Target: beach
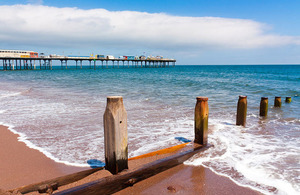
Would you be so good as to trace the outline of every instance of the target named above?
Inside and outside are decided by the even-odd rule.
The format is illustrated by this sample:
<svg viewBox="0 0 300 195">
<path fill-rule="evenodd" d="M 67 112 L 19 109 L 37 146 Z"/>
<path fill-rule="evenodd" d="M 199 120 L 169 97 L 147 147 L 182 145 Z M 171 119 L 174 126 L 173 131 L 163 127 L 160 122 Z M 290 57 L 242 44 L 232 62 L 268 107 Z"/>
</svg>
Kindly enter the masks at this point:
<svg viewBox="0 0 300 195">
<path fill-rule="evenodd" d="M 41 181 L 50 179 L 83 170 L 87 168 L 74 167 L 55 162 L 47 157 L 42 153 L 37 150 L 28 148 L 25 143 L 17 141 L 18 135 L 12 133 L 8 128 L 4 126 L 0 126 L 0 160 L 0 189 L 4 189 L 7 190 L 16 188 L 21 186 L 39 182 Z"/>
<path fill-rule="evenodd" d="M 136 193 L 139 185 L 145 183 L 150 185 L 146 188 L 142 188 L 143 193 L 160 188 L 161 192 L 173 184 L 166 177 L 185 187 L 174 186 L 175 190 L 184 193 L 184 189 L 190 188 L 191 182 L 186 181 L 200 181 L 204 173 L 207 181 L 202 191 L 214 189 L 222 190 L 226 186 L 229 190 L 244 186 L 265 194 L 297 194 L 299 190 L 299 137 L 300 128 L 299 111 L 300 103 L 299 80 L 300 66 L 265 66 L 178 66 L 158 69 L 142 68 L 103 69 L 99 70 L 77 69 L 71 66 L 69 70 L 62 70 L 58 67 L 53 67 L 53 70 L 25 71 L 0 71 L 0 80 L 2 84 L 0 88 L 0 124 L 10 127 L 11 132 L 1 133 L 2 144 L 1 149 L 9 154 L 3 154 L 6 160 L 1 163 L 6 176 L 4 180 L 2 175 L 0 188 L 9 189 L 59 176 L 81 170 L 89 167 L 88 160 L 96 159 L 104 162 L 104 139 L 103 118 L 107 96 L 115 95 L 122 96 L 128 119 L 128 154 L 130 158 L 165 148 L 181 144 L 180 138 L 194 141 L 194 116 L 196 96 L 208 96 L 209 115 L 208 124 L 208 143 L 215 146 L 189 159 L 178 169 L 162 178 L 151 181 L 151 178 L 137 184 L 132 188 Z M 237 106 L 239 95 L 246 95 L 248 104 L 246 127 L 235 125 Z M 269 107 L 267 119 L 259 116 L 259 108 L 261 97 L 269 97 Z M 282 96 L 282 107 L 276 109 L 273 105 L 275 96 Z M 220 186 L 210 182 L 207 178 L 218 181 L 223 180 L 228 183 Z M 287 95 L 293 100 L 289 103 L 284 102 Z M 190 174 L 199 172 L 200 178 L 195 178 L 195 174 Z M 139 165 L 145 164 L 150 159 L 145 159 Z M 20 145 L 22 149 L 14 149 L 15 145 Z M 35 151 L 33 155 L 23 151 Z M 29 169 L 36 168 L 34 173 Z M 11 142 L 5 137 L 11 137 Z M 24 174 L 15 176 L 18 172 Z M 37 160 L 34 155 L 40 156 Z M 96 173 L 95 178 L 100 178 Z"/>
<path fill-rule="evenodd" d="M 47 157 L 42 153 L 34 149 L 30 149 L 23 143 L 17 140 L 18 136 L 9 131 L 7 127 L 3 126 L 0 126 L 0 154 L 1 158 L 0 169 L 0 189 L 9 190 L 26 185 L 43 181 L 84 170 L 88 169 L 86 168 L 74 167 L 55 162 Z M 170 192 L 181 194 L 239 194 L 243 191 L 243 194 L 261 194 L 248 188 L 241 187 L 232 182 L 230 179 L 215 174 L 207 168 L 182 165 L 180 165 L 154 176 L 116 193 L 115 194 L 123 195 L 128 194 L 162 194 Z M 146 163 L 150 162 L 155 159 L 145 159 L 143 160 L 137 160 L 129 162 L 129 169 L 134 169 L 139 167 Z M 88 182 L 94 179 L 98 179 L 105 176 L 110 176 L 111 174 L 104 170 L 101 172 L 107 172 L 104 174 L 94 174 L 94 176 L 81 180 L 82 183 Z M 61 187 L 60 190 L 64 190 L 75 185 L 70 185 L 67 187 Z M 28 193 L 31 194 L 39 194 L 37 193 Z"/>
</svg>

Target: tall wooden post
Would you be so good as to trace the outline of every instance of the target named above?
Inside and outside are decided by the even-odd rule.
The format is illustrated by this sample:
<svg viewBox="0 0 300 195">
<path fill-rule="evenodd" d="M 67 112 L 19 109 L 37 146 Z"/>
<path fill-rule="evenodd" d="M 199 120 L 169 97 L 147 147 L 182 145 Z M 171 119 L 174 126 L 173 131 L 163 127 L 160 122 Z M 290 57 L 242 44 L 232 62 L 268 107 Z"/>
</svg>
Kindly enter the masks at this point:
<svg viewBox="0 0 300 195">
<path fill-rule="evenodd" d="M 286 102 L 287 103 L 291 103 L 291 97 L 286 97 L 285 103 Z"/>
<path fill-rule="evenodd" d="M 274 102 L 274 107 L 279 107 L 280 109 L 281 105 L 281 97 L 280 96 L 276 96 Z"/>
<path fill-rule="evenodd" d="M 103 117 L 104 123 L 104 130 L 105 152 L 105 168 L 113 174 L 116 174 L 121 171 L 128 168 L 128 160 L 127 125 L 127 113 L 123 104 L 123 98 L 120 96 L 108 96 L 107 99 L 107 104 L 105 112 Z"/>
<path fill-rule="evenodd" d="M 239 96 L 238 105 L 237 103 L 237 108 L 236 125 L 238 125 L 245 126 L 246 124 L 247 107 L 247 96 Z"/>
<path fill-rule="evenodd" d="M 260 116 L 265 117 L 267 116 L 268 110 L 268 97 L 261 97 L 260 108 Z"/>
<path fill-rule="evenodd" d="M 206 97 L 197 97 L 197 102 L 195 108 L 194 128 L 195 132 L 195 138 L 194 142 L 203 145 L 207 145 L 208 135 L 208 115 L 209 111 L 208 102 L 208 98 Z"/>
</svg>

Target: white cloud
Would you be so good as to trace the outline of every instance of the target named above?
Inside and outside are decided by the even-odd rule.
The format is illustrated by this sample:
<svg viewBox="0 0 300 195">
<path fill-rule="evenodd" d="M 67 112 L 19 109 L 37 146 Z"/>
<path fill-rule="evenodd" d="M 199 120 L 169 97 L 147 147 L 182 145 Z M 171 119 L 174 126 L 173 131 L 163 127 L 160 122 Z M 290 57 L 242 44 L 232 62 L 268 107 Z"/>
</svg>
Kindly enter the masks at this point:
<svg viewBox="0 0 300 195">
<path fill-rule="evenodd" d="M 272 47 L 293 44 L 300 44 L 299 38 L 290 36 L 282 36 L 270 33 L 267 30 L 268 26 L 264 24 L 251 20 L 210 17 L 185 17 L 168 15 L 163 13 L 156 13 L 152 14 L 143 12 L 125 11 L 110 11 L 103 9 L 96 9 L 84 10 L 76 8 L 60 8 L 37 5 L 15 5 L 13 6 L 0 6 L 0 42 L 10 43 L 35 44 L 40 46 L 47 45 L 60 47 L 77 46 L 87 47 L 98 45 L 112 45 L 116 47 L 137 47 L 174 49 L 175 48 L 207 49 L 232 48 L 240 48 L 244 49 L 253 48 Z"/>
</svg>

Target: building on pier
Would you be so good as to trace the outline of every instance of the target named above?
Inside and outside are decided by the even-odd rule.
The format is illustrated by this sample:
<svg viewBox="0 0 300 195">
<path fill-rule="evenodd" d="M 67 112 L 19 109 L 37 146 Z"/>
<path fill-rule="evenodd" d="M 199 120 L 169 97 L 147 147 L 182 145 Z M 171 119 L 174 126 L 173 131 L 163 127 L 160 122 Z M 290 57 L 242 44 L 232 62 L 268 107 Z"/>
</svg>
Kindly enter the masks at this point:
<svg viewBox="0 0 300 195">
<path fill-rule="evenodd" d="M 38 53 L 33 51 L 29 51 L 15 50 L 0 50 L 0 57 L 7 57 L 24 58 L 38 58 Z"/>
</svg>

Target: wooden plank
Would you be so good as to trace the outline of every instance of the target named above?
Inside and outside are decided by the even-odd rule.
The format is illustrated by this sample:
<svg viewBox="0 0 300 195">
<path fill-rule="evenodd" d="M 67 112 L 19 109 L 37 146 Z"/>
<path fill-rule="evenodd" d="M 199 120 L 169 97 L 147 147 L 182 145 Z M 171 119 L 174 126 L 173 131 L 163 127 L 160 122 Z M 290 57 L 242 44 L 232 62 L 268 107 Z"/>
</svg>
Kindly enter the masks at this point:
<svg viewBox="0 0 300 195">
<path fill-rule="evenodd" d="M 88 176 L 98 171 L 103 169 L 102 167 L 100 168 L 91 169 L 75 173 L 60 177 L 37 183 L 24 186 L 12 190 L 8 190 L 11 192 L 15 191 L 19 191 L 20 193 L 24 194 L 35 191 L 38 191 L 41 186 L 46 185 L 50 185 L 50 186 L 55 183 L 57 183 L 58 187 L 60 186 L 67 185 L 67 184 L 75 182 Z"/>
<path fill-rule="evenodd" d="M 65 195 L 70 194 L 75 195 L 79 195 L 86 194 L 84 195 L 104 194 L 102 195 L 108 194 L 112 194 L 130 186 L 134 185 L 136 183 L 152 176 L 166 170 L 183 163 L 185 161 L 191 157 L 195 154 L 208 148 L 210 146 L 204 147 L 199 145 L 193 149 L 162 159 L 147 164 L 140 168 L 127 173 L 115 175 L 99 179 L 95 181 L 91 182 L 72 188 L 56 193 L 54 195 Z"/>
<path fill-rule="evenodd" d="M 167 148 L 159 150 L 152 152 L 137 156 L 127 159 L 130 160 L 134 160 L 138 159 L 145 158 L 158 155 L 170 153 L 174 152 L 183 148 L 189 143 L 191 143 L 189 142 L 187 143 L 185 143 L 177 145 Z"/>
</svg>

